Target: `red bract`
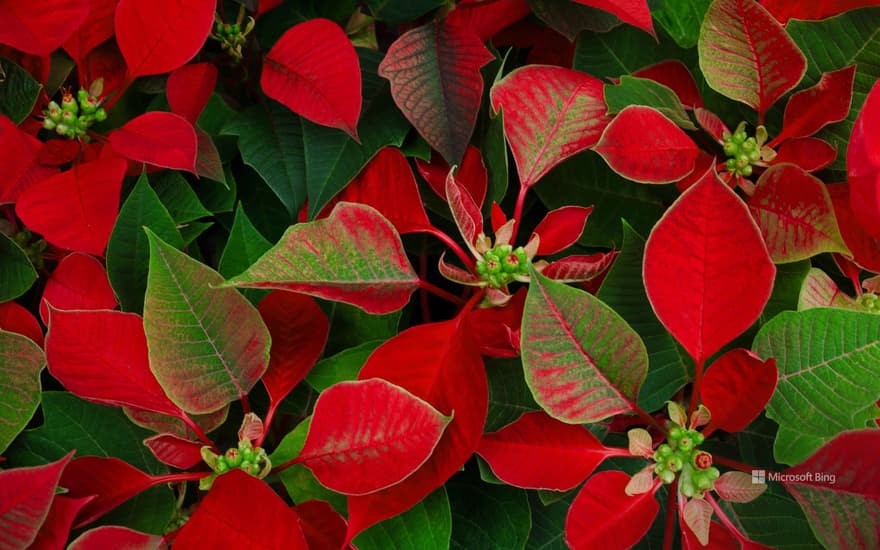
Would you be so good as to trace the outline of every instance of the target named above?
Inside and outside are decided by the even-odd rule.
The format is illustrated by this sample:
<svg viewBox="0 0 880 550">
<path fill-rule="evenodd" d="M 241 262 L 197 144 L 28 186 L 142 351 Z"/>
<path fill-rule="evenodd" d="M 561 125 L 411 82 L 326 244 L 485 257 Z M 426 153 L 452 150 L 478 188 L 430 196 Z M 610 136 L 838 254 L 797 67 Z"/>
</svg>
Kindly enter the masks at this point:
<svg viewBox="0 0 880 550">
<path fill-rule="evenodd" d="M 17 333 L 28 337 L 42 348 L 44 339 L 42 330 L 39 323 L 34 315 L 29 312 L 26 308 L 15 302 L 5 302 L 0 305 L 0 329 L 5 331 Z"/>
<path fill-rule="evenodd" d="M 180 169 L 195 173 L 198 142 L 196 134 L 192 124 L 182 117 L 173 113 L 151 112 L 140 116 L 130 121 L 121 128 L 110 134 L 109 143 L 117 153 L 132 160 L 166 168 Z"/>
<path fill-rule="evenodd" d="M 599 8 L 615 15 L 625 22 L 646 31 L 656 37 L 648 4 L 646 0 L 574 0 L 578 3 Z"/>
<path fill-rule="evenodd" d="M 357 140 L 358 134 L 357 127 L 361 109 L 361 77 L 358 58 L 352 45 L 341 28 L 331 21 L 324 19 L 315 19 L 292 27 L 278 40 L 266 57 L 261 78 L 261 87 L 268 96 L 280 102 L 293 111 L 316 123 L 341 129 Z"/>
<path fill-rule="evenodd" d="M 77 62 L 82 61 L 87 54 L 114 35 L 114 17 L 118 0 L 88 0 L 88 15 L 84 22 L 70 38 L 63 43 L 64 50 Z"/>
<path fill-rule="evenodd" d="M 523 18 L 532 11 L 525 0 L 500 0 L 493 2 L 482 2 L 478 0 L 462 0 L 448 16 L 446 20 L 449 25 L 458 27 L 479 37 L 482 42 L 490 39 L 503 29 Z"/>
<path fill-rule="evenodd" d="M 33 542 L 50 509 L 59 480 L 73 453 L 69 453 L 63 458 L 44 466 L 12 469 L 0 472 L 0 544 L 9 548 L 26 548 Z"/>
<path fill-rule="evenodd" d="M 539 245 L 536 255 L 551 255 L 566 249 L 577 241 L 583 232 L 588 217 L 592 211 L 594 207 L 584 207 L 570 206 L 551 211 L 539 224 L 532 233 L 539 237 Z"/>
<path fill-rule="evenodd" d="M 128 528 L 113 526 L 103 526 L 86 531 L 74 540 L 67 550 L 88 550 L 96 548 L 125 548 L 129 550 L 162 550 L 167 548 L 161 536 L 142 533 Z"/>
<path fill-rule="evenodd" d="M 328 503 L 316 500 L 311 500 L 298 504 L 294 509 L 300 520 L 300 525 L 306 538 L 309 550 L 338 550 L 342 548 L 346 550 L 351 547 L 344 544 L 346 529 L 346 522 Z"/>
<path fill-rule="evenodd" d="M 6 44 L 24 52 L 37 55 L 46 55 L 51 53 L 70 37 L 85 20 L 89 11 L 89 0 L 49 0 L 38 3 L 18 2 L 14 0 L 4 0 L 0 5 L 0 21 L 5 22 L 0 27 L 0 44 Z M 45 18 L 47 14 L 53 15 L 50 19 Z"/>
<path fill-rule="evenodd" d="M 701 392 L 701 399 L 711 413 L 710 423 L 704 431 L 705 436 L 716 428 L 731 432 L 737 432 L 742 430 L 762 412 L 777 386 L 778 370 L 774 359 L 763 361 L 750 351 L 742 349 L 733 349 L 714 361 L 706 373 Z"/>
<path fill-rule="evenodd" d="M 47 282 L 44 289 L 39 311 L 41 320 L 48 325 L 48 304 L 57 309 L 68 310 L 81 310 L 114 309 L 118 303 L 108 280 L 106 272 L 101 263 L 92 257 L 84 254 L 74 253 L 65 257 L 58 265 Z"/>
<path fill-rule="evenodd" d="M 827 124 L 843 120 L 849 112 L 856 66 L 852 65 L 839 70 L 823 74 L 819 82 L 811 88 L 793 94 L 786 105 L 782 131 L 774 138 L 774 142 L 779 142 L 784 139 L 810 136 Z"/>
<path fill-rule="evenodd" d="M 202 462 L 201 449 L 204 443 L 191 441 L 173 434 L 158 434 L 144 440 L 144 444 L 153 454 L 160 461 L 177 469 L 187 469 L 192 468 Z"/>
<path fill-rule="evenodd" d="M 863 108 L 854 125 L 850 144 L 847 150 L 847 161 L 850 203 L 854 215 L 864 230 L 873 237 L 880 237 L 880 140 L 872 133 L 880 122 L 880 85 L 875 84 L 865 101 Z"/>
<path fill-rule="evenodd" d="M 52 502 L 50 510 L 33 543 L 29 548 L 33 550 L 51 550 L 64 548 L 69 537 L 72 524 L 76 516 L 85 504 L 91 501 L 93 497 L 71 498 L 60 495 L 56 495 Z"/>
<path fill-rule="evenodd" d="M 27 187 L 25 183 L 28 171 L 32 169 L 33 164 L 39 154 L 41 146 L 40 142 L 22 131 L 6 116 L 0 115 L 0 173 L 4 174 L 3 179 L 0 183 L 0 203 L 9 203 L 16 202 L 21 192 Z"/>
<path fill-rule="evenodd" d="M 482 156 L 478 148 L 469 144 L 462 161 L 455 173 L 455 179 L 466 189 L 477 204 L 483 204 L 487 193 L 487 173 Z M 421 176 L 427 181 L 431 188 L 437 195 L 446 200 L 446 179 L 451 168 L 443 159 L 432 154 L 431 163 L 426 162 L 420 159 L 416 159 L 416 166 Z"/>
<path fill-rule="evenodd" d="M 196 63 L 183 66 L 169 75 L 166 86 L 166 94 L 172 111 L 181 116 L 194 125 L 214 90 L 216 84 L 218 71 L 214 65 L 207 63 Z"/>
<path fill-rule="evenodd" d="M 791 19 L 814 20 L 827 18 L 851 10 L 868 6 L 878 6 L 878 0 L 815 0 L 808 2 L 792 2 L 788 0 L 763 0 L 762 5 L 778 20 L 784 24 Z"/>
</svg>

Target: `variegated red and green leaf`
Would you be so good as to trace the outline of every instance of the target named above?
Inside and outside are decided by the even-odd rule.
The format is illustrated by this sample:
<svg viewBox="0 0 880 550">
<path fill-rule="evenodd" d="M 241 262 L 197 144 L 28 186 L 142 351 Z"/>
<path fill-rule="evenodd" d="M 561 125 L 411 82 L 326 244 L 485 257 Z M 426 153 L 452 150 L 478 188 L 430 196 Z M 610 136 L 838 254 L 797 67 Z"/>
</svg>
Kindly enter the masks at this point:
<svg viewBox="0 0 880 550">
<path fill-rule="evenodd" d="M 674 91 L 684 108 L 703 108 L 702 97 L 692 74 L 685 64 L 678 60 L 670 59 L 640 69 L 631 74 L 635 77 L 649 79 L 664 85 Z"/>
<path fill-rule="evenodd" d="M 811 268 L 802 284 L 797 305 L 799 311 L 819 307 L 829 307 L 859 311 L 864 311 L 863 307 L 853 298 L 841 291 L 836 282 L 823 271 L 817 268 Z"/>
<path fill-rule="evenodd" d="M 257 310 L 243 295 L 233 288 L 217 288 L 224 278 L 212 269 L 172 247 L 145 227 L 149 239 L 150 259 L 144 307 L 144 326 L 149 352 L 150 368 L 171 400 L 187 413 L 202 414 L 216 411 L 230 402 L 245 397 L 268 368 L 270 335 Z"/>
<path fill-rule="evenodd" d="M 795 43 L 768 11 L 754 0 L 715 0 L 709 7 L 703 20 L 698 43 L 699 64 L 709 86 L 726 97 L 745 103 L 757 111 L 761 122 L 765 112 L 780 98 L 799 83 L 806 70 L 806 58 Z"/>
<path fill-rule="evenodd" d="M 0 471 L 0 547 L 13 549 L 26 548 L 34 541 L 40 528 L 48 515 L 62 473 L 73 455 L 73 451 L 57 461 L 41 466 L 16 468 Z"/>
<path fill-rule="evenodd" d="M 370 313 L 388 313 L 402 308 L 419 284 L 419 279 L 408 260 L 399 235 L 388 221 L 372 207 L 342 202 L 336 205 L 328 218 L 307 223 L 301 223 L 288 228 L 278 243 L 243 273 L 227 281 L 224 286 L 283 289 L 306 293 L 321 298 L 353 304 Z"/>
<path fill-rule="evenodd" d="M 46 363 L 45 355 L 38 345 L 25 336 L 0 330 L 0 393 L 5 396 L 3 405 L 0 409 L 0 453 L 4 452 L 9 445 L 27 424 L 36 411 L 41 399 L 41 389 L 40 374 Z"/>
<path fill-rule="evenodd" d="M 614 415 L 634 410 L 639 388 L 647 373 L 648 358 L 644 343 L 638 335 L 619 315 L 593 295 L 549 279 L 531 269 L 531 280 L 523 314 L 521 349 L 525 378 L 538 404 L 553 417 L 567 423 L 596 422 Z"/>
<path fill-rule="evenodd" d="M 779 164 L 769 168 L 759 178 L 753 195 L 749 200 L 748 206 L 761 232 L 771 257 L 775 263 L 786 263 L 798 261 L 826 252 L 850 253 L 840 233 L 832 204 L 824 183 L 794 164 Z"/>
<path fill-rule="evenodd" d="M 604 99 L 604 85 L 599 79 L 578 71 L 550 66 L 531 65 L 515 70 L 493 86 L 490 93 L 493 110 L 503 112 L 505 133 L 516 163 L 521 185 L 531 187 L 560 162 L 596 144 L 609 119 Z"/>
</svg>

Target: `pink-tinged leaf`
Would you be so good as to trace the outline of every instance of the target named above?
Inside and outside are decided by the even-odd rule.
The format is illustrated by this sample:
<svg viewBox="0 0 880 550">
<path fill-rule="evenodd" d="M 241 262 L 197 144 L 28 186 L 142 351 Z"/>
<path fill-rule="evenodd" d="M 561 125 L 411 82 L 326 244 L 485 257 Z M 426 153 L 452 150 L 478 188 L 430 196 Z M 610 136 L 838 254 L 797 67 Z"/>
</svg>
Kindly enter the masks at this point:
<svg viewBox="0 0 880 550">
<path fill-rule="evenodd" d="M 261 86 L 266 95 L 280 102 L 296 113 L 318 124 L 341 129 L 358 141 L 357 125 L 362 106 L 361 75 L 358 57 L 353 45 L 342 28 L 332 21 L 318 18 L 298 24 L 286 31 L 270 50 L 264 61 L 261 79 Z"/>
<path fill-rule="evenodd" d="M 262 481 L 240 470 L 236 469 L 218 477 L 209 493 L 199 504 L 195 512 L 176 537 L 175 548 L 280 548 L 295 550 L 309 550 L 296 512 L 288 507 L 269 486 Z M 259 503 L 259 505 L 241 505 L 244 503 Z"/>
<path fill-rule="evenodd" d="M 30 229 L 43 235 L 48 242 L 60 247 L 98 255 L 103 253 L 117 217 L 122 180 L 126 170 L 126 162 L 117 158 L 105 158 L 79 165 L 75 165 L 69 170 L 43 180 L 33 185 L 24 192 L 16 205 L 16 213 Z"/>
<path fill-rule="evenodd" d="M 872 237 L 880 237 L 880 140 L 875 134 L 875 130 L 880 124 L 880 83 L 875 83 L 868 95 L 854 124 L 847 150 L 847 167 L 851 209 L 861 227 Z"/>
<path fill-rule="evenodd" d="M 16 202 L 20 193 L 18 182 L 30 169 L 37 158 L 42 146 L 38 140 L 19 129 L 14 122 L 4 115 L 0 115 L 0 173 L 4 174 L 0 184 L 0 204 Z"/>
<path fill-rule="evenodd" d="M 730 502 L 747 503 L 757 498 L 766 491 L 767 485 L 763 483 L 756 483 L 751 475 L 743 472 L 735 471 L 728 471 L 721 475 L 714 483 L 714 491 L 723 499 Z"/>
<path fill-rule="evenodd" d="M 759 230 L 746 207 L 736 194 L 710 171 L 704 178 L 685 192 L 667 211 L 652 231 L 646 244 L 643 273 L 647 295 L 659 320 L 698 363 L 705 360 L 750 326 L 759 316 L 770 296 L 776 271 Z M 744 287 L 741 281 L 750 281 Z"/>
<path fill-rule="evenodd" d="M 533 271 L 524 308 L 521 343 L 525 378 L 538 404 L 553 417 L 567 423 L 597 422 L 613 415 L 633 410 L 639 388 L 647 373 L 648 357 L 644 344 L 638 335 L 619 315 L 593 295 L 549 279 Z"/>
<path fill-rule="evenodd" d="M 143 533 L 122 526 L 101 526 L 84 532 L 71 543 L 67 550 L 90 550 L 115 548 L 129 550 L 163 550 L 167 548 L 162 536 Z"/>
<path fill-rule="evenodd" d="M 12 332 L 26 336 L 42 348 L 44 340 L 43 332 L 38 321 L 31 312 L 16 302 L 11 301 L 0 304 L 0 329 L 8 332 Z"/>
<path fill-rule="evenodd" d="M 446 195 L 453 218 L 460 233 L 469 249 L 475 257 L 481 257 L 475 246 L 478 236 L 483 233 L 483 220 L 481 211 L 468 191 L 458 183 L 451 172 L 447 175 L 446 186 Z"/>
<path fill-rule="evenodd" d="M 314 300 L 305 295 L 282 291 L 273 291 L 260 302 L 258 310 L 271 335 L 270 360 L 269 367 L 261 379 L 275 407 L 306 375 L 316 362 L 323 351 L 329 331 L 329 324 L 326 316 Z"/>
<path fill-rule="evenodd" d="M 817 0 L 793 2 L 789 0 L 763 0 L 762 5 L 781 23 L 785 24 L 792 18 L 804 20 L 821 20 L 847 11 L 864 7 L 880 5 L 879 0 Z"/>
<path fill-rule="evenodd" d="M 137 314 L 112 311 L 67 311 L 50 309 L 46 349 L 49 372 L 64 385 L 67 390 L 86 400 L 113 406 L 129 406 L 175 416 L 181 411 L 168 398 L 150 369 L 147 346 L 142 319 Z"/>
<path fill-rule="evenodd" d="M 348 550 L 349 546 L 345 545 L 347 526 L 345 519 L 326 502 L 317 500 L 310 500 L 299 504 L 294 509 L 299 517 L 302 530 L 308 543 L 309 550 L 337 550 L 341 548 Z"/>
<path fill-rule="evenodd" d="M 197 152 L 195 162 L 195 170 L 199 177 L 206 177 L 212 180 L 220 182 L 225 182 L 225 175 L 220 156 L 212 138 L 207 132 L 196 126 L 194 128 L 196 133 L 197 141 Z"/>
<path fill-rule="evenodd" d="M 566 518 L 565 527 L 565 542 L 574 550 L 588 550 L 598 548 L 628 548 L 636 544 L 647 532 L 659 510 L 659 504 L 654 497 L 653 491 L 631 496 L 625 495 L 625 488 L 631 479 L 628 475 L 620 471 L 605 471 L 594 475 L 587 482 L 573 501 Z"/>
<path fill-rule="evenodd" d="M 192 59 L 202 47 L 210 32 L 213 22 L 215 2 L 208 0 L 196 0 L 183 3 L 176 0 L 156 0 L 148 2 L 137 0 L 120 0 L 116 8 L 115 21 L 116 40 L 128 67 L 129 78 L 170 72 L 182 66 Z"/>
<path fill-rule="evenodd" d="M 527 288 L 522 286 L 505 306 L 475 309 L 468 314 L 468 323 L 481 354 L 492 357 L 515 357 L 519 355 L 519 338 L 517 337 L 515 343 L 511 341 L 510 334 L 520 329 Z"/>
<path fill-rule="evenodd" d="M 534 65 L 523 67 L 514 71 L 492 87 L 490 94 L 493 110 L 503 112 L 505 133 L 515 160 L 521 184 L 526 187 L 533 185 L 555 166 L 564 160 L 595 145 L 610 119 L 604 99 L 604 84 L 599 79 L 578 71 L 559 67 Z"/>
<path fill-rule="evenodd" d="M 48 325 L 48 314 L 47 303 L 57 309 L 72 310 L 114 309 L 118 304 L 103 265 L 92 256 L 78 253 L 73 253 L 61 260 L 47 282 L 44 289 L 39 309 L 40 319 Z"/>
<path fill-rule="evenodd" d="M 114 19 L 115 11 L 118 0 L 88 0 L 88 15 L 83 24 L 63 43 L 63 48 L 77 64 L 91 51 L 114 35 Z"/>
<path fill-rule="evenodd" d="M 824 252 L 838 252 L 848 254 L 848 249 L 840 233 L 830 198 L 823 182 L 794 164 L 778 164 L 767 169 L 758 180 L 754 193 L 747 204 L 757 224 L 774 263 L 786 263 L 804 260 Z"/>
<path fill-rule="evenodd" d="M 419 279 L 408 260 L 399 235 L 389 221 L 372 207 L 342 202 L 336 205 L 328 218 L 294 225 L 288 228 L 277 244 L 267 252 L 245 272 L 227 281 L 226 286 L 282 289 L 305 293 L 322 298 L 350 303 L 369 313 L 378 314 L 387 313 L 401 309 L 419 284 Z"/>
<path fill-rule="evenodd" d="M 584 229 L 587 220 L 594 207 L 566 206 L 549 212 L 538 225 L 532 233 L 538 235 L 540 239 L 537 255 L 542 256 L 554 254 L 567 248 L 576 242 L 580 237 Z"/>
<path fill-rule="evenodd" d="M 793 94 L 787 104 L 784 112 L 783 129 L 773 141 L 780 142 L 785 139 L 811 136 L 827 124 L 840 121 L 847 117 L 850 109 L 856 65 L 851 65 L 840 70 L 824 73 L 818 83 L 812 87 Z"/>
<path fill-rule="evenodd" d="M 189 440 L 173 434 L 163 433 L 144 439 L 144 444 L 159 461 L 172 467 L 184 470 L 192 468 L 202 462 L 201 449 L 203 443 Z"/>
<path fill-rule="evenodd" d="M 583 282 L 592 280 L 606 272 L 619 252 L 613 251 L 606 253 L 599 253 L 588 255 L 575 255 L 565 257 L 551 263 L 541 270 L 541 274 L 558 282 Z"/>
<path fill-rule="evenodd" d="M 715 0 L 709 7 L 703 21 L 698 43 L 699 64 L 709 86 L 726 97 L 745 103 L 758 111 L 761 121 L 765 112 L 782 96 L 797 85 L 806 71 L 806 58 L 792 39 L 768 11 L 754 0 Z"/>
<path fill-rule="evenodd" d="M 479 149 L 472 145 L 468 146 L 461 164 L 457 169 L 454 176 L 457 182 L 468 191 L 476 204 L 480 206 L 484 203 L 487 191 L 488 174 Z M 419 173 L 428 183 L 432 190 L 443 200 L 447 200 L 445 188 L 446 180 L 450 170 L 450 166 L 443 158 L 432 153 L 431 163 L 426 162 L 420 159 L 416 159 L 416 166 Z"/>
<path fill-rule="evenodd" d="M 866 549 L 877 548 L 880 543 L 880 471 L 875 467 L 877 458 L 880 454 L 880 429 L 843 432 L 824 445 L 803 463 L 785 471 L 788 477 L 782 484 L 796 499 L 807 516 L 814 535 L 828 548 Z"/>
<path fill-rule="evenodd" d="M 444 322 L 418 325 L 397 335 L 375 350 L 359 374 L 359 379 L 381 378 L 401 387 L 429 403 L 443 414 L 453 416 L 431 458 L 418 470 L 400 484 L 370 495 L 348 497 L 349 523 L 347 537 L 349 541 L 366 527 L 407 510 L 443 484 L 456 473 L 477 448 L 485 421 L 488 407 L 488 388 L 483 362 L 468 334 L 465 321 L 458 318 Z"/>
<path fill-rule="evenodd" d="M 216 84 L 218 73 L 216 66 L 210 63 L 192 63 L 179 68 L 169 75 L 166 85 L 166 93 L 169 105 L 173 113 L 178 114 L 194 125 L 210 98 Z"/>
<path fill-rule="evenodd" d="M 601 9 L 610 13 L 616 16 L 622 21 L 647 32 L 656 38 L 656 34 L 654 30 L 650 11 L 647 0 L 573 0 L 577 3 Z"/>
<path fill-rule="evenodd" d="M 630 455 L 646 458 L 652 457 L 654 453 L 653 445 L 654 445 L 652 436 L 646 429 L 640 428 L 634 428 L 627 431 L 628 445 L 628 450 Z"/>
<path fill-rule="evenodd" d="M 634 105 L 625 108 L 612 120 L 603 133 L 594 150 L 601 155 L 613 170 L 627 179 L 643 183 L 668 183 L 681 179 L 693 171 L 699 150 L 695 143 L 675 124 L 658 111 L 649 107 Z"/>
<path fill-rule="evenodd" d="M 264 425 L 259 416 L 252 412 L 244 414 L 241 425 L 238 431 L 238 440 L 241 441 L 247 440 L 254 441 L 260 438 L 264 432 Z"/>
<path fill-rule="evenodd" d="M 42 466 L 17 468 L 0 471 L 0 547 L 13 549 L 26 548 L 34 541 L 41 526 L 49 513 L 62 472 L 68 464 L 73 452 L 56 461 Z"/>
<path fill-rule="evenodd" d="M 217 288 L 224 280 L 220 274 L 163 241 L 147 228 L 150 253 L 149 269 L 144 305 L 144 326 L 149 352 L 150 368 L 172 402 L 188 413 L 203 414 L 219 410 L 230 402 L 245 397 L 268 368 L 270 335 L 257 310 L 241 293 L 231 288 Z"/>
<path fill-rule="evenodd" d="M 196 173 L 196 160 L 198 149 L 198 139 L 193 125 L 181 116 L 171 113 L 155 111 L 138 116 L 110 134 L 109 143 L 117 153 L 132 160 L 166 168 L 182 170 Z"/>
<path fill-rule="evenodd" d="M 496 476 L 507 484 L 522 488 L 567 491 L 582 483 L 606 457 L 622 454 L 618 450 L 606 448 L 585 427 L 559 422 L 541 411 L 525 413 L 515 422 L 496 432 L 484 435 L 476 452 L 486 460 Z"/>
<path fill-rule="evenodd" d="M 449 25 L 459 28 L 464 32 L 476 34 L 483 43 L 490 39 L 503 29 L 525 17 L 532 11 L 525 0 L 499 0 L 491 2 L 485 2 L 481 0 L 463 0 L 456 5 L 454 10 L 448 14 L 446 20 Z"/>
<path fill-rule="evenodd" d="M 389 80 L 394 101 L 406 117 L 427 142 L 444 157 L 450 165 L 460 164 L 473 132 L 483 90 L 483 81 L 479 69 L 494 58 L 477 36 L 440 20 L 406 31 L 390 47 L 378 70 L 380 76 Z"/>
<path fill-rule="evenodd" d="M 68 497 L 83 497 L 95 495 L 94 499 L 87 503 L 79 512 L 73 528 L 78 528 L 91 522 L 139 493 L 160 482 L 120 459 L 88 456 L 74 459 L 65 469 L 60 481 L 59 485 L 68 489 Z"/>
<path fill-rule="evenodd" d="M 66 548 L 66 544 L 69 538 L 72 524 L 76 516 L 85 504 L 91 501 L 93 497 L 75 498 L 69 498 L 60 494 L 55 496 L 48 514 L 33 543 L 27 549 L 32 550 L 62 550 Z"/>
<path fill-rule="evenodd" d="M 866 231 L 858 222 L 852 208 L 850 199 L 849 188 L 848 184 L 833 184 L 826 187 L 830 195 L 841 234 L 844 240 L 852 254 L 853 261 L 862 268 L 880 274 L 880 240 L 869 235 Z"/>
<path fill-rule="evenodd" d="M 69 38 L 86 19 L 89 12 L 89 0 L 49 0 L 38 2 L 22 2 L 14 0 L 2 0 L 0 4 L 0 19 L 3 23 L 0 27 L 0 44 L 5 44 L 27 53 L 41 56 L 50 54 Z"/>
<path fill-rule="evenodd" d="M 649 79 L 664 85 L 672 89 L 686 108 L 702 108 L 703 104 L 701 96 L 695 80 L 689 69 L 681 61 L 670 59 L 640 69 L 631 75 L 635 77 Z"/>
<path fill-rule="evenodd" d="M 723 133 L 732 133 L 720 118 L 712 112 L 703 108 L 696 108 L 694 114 L 698 124 L 718 142 L 723 143 Z"/>
<path fill-rule="evenodd" d="M 864 311 L 864 307 L 859 304 L 856 300 L 841 291 L 837 284 L 826 274 L 818 268 L 811 268 L 802 284 L 797 307 L 799 311 L 819 307 L 828 307 L 858 311 Z"/>
<path fill-rule="evenodd" d="M 337 383 L 321 393 L 317 400 L 305 444 L 296 461 L 309 468 L 321 484 L 336 492 L 351 495 L 362 495 L 372 493 L 396 484 L 408 477 L 427 461 L 452 417 L 445 417 L 429 404 L 399 387 L 381 379 L 373 379 Z M 356 424 L 349 421 L 354 417 L 360 419 Z"/>
<path fill-rule="evenodd" d="M 443 277 L 449 280 L 463 285 L 476 286 L 484 285 L 482 278 L 468 271 L 446 262 L 445 258 L 446 254 L 445 251 L 441 256 L 438 262 L 438 270 Z"/>
<path fill-rule="evenodd" d="M 710 528 L 712 524 L 711 520 L 713 512 L 712 506 L 703 499 L 694 498 L 687 501 L 683 508 L 681 514 L 683 522 L 696 538 L 702 546 L 706 546 L 709 542 L 710 538 Z"/>
<path fill-rule="evenodd" d="M 738 432 L 743 430 L 763 411 L 774 392 L 778 381 L 778 369 L 774 358 L 763 361 L 756 355 L 748 350 L 738 348 L 729 351 L 714 361 L 706 373 L 701 390 L 701 400 L 711 413 L 711 419 L 707 430 L 721 429 L 730 432 Z"/>
<path fill-rule="evenodd" d="M 393 147 L 387 147 L 380 150 L 354 180 L 348 184 L 339 196 L 339 200 L 371 206 L 377 210 L 394 225 L 397 230 L 401 234 L 420 230 L 431 226 L 423 205 L 416 182 L 409 164 L 401 151 Z"/>
<path fill-rule="evenodd" d="M 807 137 L 787 140 L 780 145 L 776 156 L 770 164 L 773 165 L 785 163 L 795 164 L 807 172 L 814 172 L 829 166 L 837 156 L 837 151 L 830 143 L 817 138 Z"/>
</svg>

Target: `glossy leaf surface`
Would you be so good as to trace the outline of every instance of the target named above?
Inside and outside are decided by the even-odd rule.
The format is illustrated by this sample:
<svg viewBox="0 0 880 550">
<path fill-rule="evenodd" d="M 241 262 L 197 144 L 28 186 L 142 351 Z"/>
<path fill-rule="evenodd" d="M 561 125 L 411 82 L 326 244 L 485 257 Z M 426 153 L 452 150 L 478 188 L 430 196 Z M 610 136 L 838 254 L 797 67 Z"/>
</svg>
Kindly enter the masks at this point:
<svg viewBox="0 0 880 550">
<path fill-rule="evenodd" d="M 115 151 L 129 159 L 161 167 L 196 172 L 196 159 L 198 148 L 198 140 L 192 124 L 182 117 L 173 113 L 157 112 L 149 112 L 131 120 L 110 135 L 109 142 Z"/>
<path fill-rule="evenodd" d="M 76 310 L 114 309 L 118 304 L 104 268 L 98 260 L 85 254 L 75 253 L 67 256 L 59 262 L 46 284 L 44 288 L 39 310 L 41 320 L 48 324 L 48 303 L 57 309 Z"/>
</svg>

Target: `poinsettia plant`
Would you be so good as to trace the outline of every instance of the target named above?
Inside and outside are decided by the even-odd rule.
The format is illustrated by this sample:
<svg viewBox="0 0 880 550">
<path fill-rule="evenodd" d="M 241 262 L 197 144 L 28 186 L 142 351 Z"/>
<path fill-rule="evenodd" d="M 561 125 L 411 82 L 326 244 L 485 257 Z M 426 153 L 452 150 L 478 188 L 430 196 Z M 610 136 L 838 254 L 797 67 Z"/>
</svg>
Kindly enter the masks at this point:
<svg viewBox="0 0 880 550">
<path fill-rule="evenodd" d="M 880 0 L 380 0 L 284 1 L 0 0 L 0 510 L 0 548 L 431 548 L 877 548 L 880 544 L 880 365 L 880 139 L 872 133 L 880 126 Z"/>
</svg>

